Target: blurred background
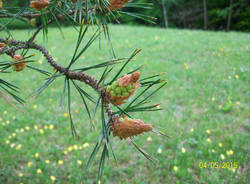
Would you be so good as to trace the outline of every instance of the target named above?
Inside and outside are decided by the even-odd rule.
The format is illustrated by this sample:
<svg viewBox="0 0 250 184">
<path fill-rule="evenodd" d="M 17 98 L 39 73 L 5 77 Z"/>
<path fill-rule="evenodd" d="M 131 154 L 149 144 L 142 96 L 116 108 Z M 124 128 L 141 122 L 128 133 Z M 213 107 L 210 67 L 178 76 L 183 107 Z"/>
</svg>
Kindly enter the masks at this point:
<svg viewBox="0 0 250 184">
<path fill-rule="evenodd" d="M 119 20 L 121 24 L 139 25 L 137 24 L 152 26 L 176 28 L 196 29 L 215 30 L 224 30 L 228 31 L 232 30 L 241 31 L 250 31 L 250 1 L 246 0 L 178 0 L 156 0 L 152 1 L 146 0 L 138 0 L 136 1 L 130 1 L 134 4 L 127 4 L 125 8 L 122 9 L 122 11 L 134 12 L 139 16 L 144 16 L 145 19 L 147 15 L 148 16 L 157 18 L 154 20 L 155 24 L 139 19 L 138 17 L 126 15 L 123 14 Z M 28 2 L 24 1 L 16 0 L 6 1 L 6 3 L 15 6 L 21 6 Z M 20 21 L 20 24 L 15 24 L 9 25 L 17 28 L 23 28 L 29 26 L 24 23 Z M 140 8 L 146 4 L 144 3 L 148 3 L 145 8 Z"/>
</svg>

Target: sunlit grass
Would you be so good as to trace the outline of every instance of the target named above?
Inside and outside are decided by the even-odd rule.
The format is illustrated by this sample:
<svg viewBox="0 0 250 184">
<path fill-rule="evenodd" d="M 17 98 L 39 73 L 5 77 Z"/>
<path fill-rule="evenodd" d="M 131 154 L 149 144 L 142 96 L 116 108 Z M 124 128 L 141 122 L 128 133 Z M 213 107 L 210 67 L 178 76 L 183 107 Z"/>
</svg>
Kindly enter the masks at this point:
<svg viewBox="0 0 250 184">
<path fill-rule="evenodd" d="M 248 117 L 249 107 L 249 70 L 250 52 L 249 48 L 250 34 L 236 33 L 208 32 L 170 29 L 168 30 L 142 27 L 116 26 L 110 26 L 113 44 L 117 57 L 128 57 L 135 48 L 142 48 L 142 51 L 128 67 L 127 72 L 144 63 L 146 64 L 141 71 L 143 77 L 152 74 L 167 72 L 165 76 L 169 83 L 158 95 L 153 97 L 153 102 L 160 103 L 164 111 L 158 112 L 133 114 L 134 117 L 139 118 L 158 127 L 164 128 L 163 132 L 172 137 L 168 138 L 149 133 L 136 137 L 135 141 L 150 154 L 160 161 L 156 166 L 150 163 L 125 140 L 121 141 L 116 138 L 113 139 L 113 145 L 118 162 L 118 167 L 112 155 L 106 165 L 103 178 L 105 183 L 171 183 L 181 181 L 189 183 L 246 183 L 249 166 L 248 160 L 249 124 Z M 98 167 L 98 159 L 87 175 L 85 168 L 88 158 L 99 135 L 101 124 L 97 115 L 95 122 L 99 129 L 95 132 L 91 131 L 87 114 L 77 93 L 73 93 L 72 104 L 73 117 L 80 140 L 72 139 L 67 108 L 62 109 L 57 106 L 63 90 L 63 79 L 59 79 L 38 98 L 26 98 L 27 102 L 23 108 L 24 113 L 20 113 L 10 106 L 1 98 L 0 103 L 0 183 L 77 183 L 88 175 L 89 183 L 94 183 Z M 77 36 L 73 29 L 68 27 L 63 29 L 65 36 L 64 41 L 56 28 L 52 28 L 49 33 L 49 38 L 48 42 L 42 42 L 42 34 L 36 42 L 46 46 L 58 63 L 65 66 L 70 61 Z M 21 96 L 24 98 L 28 96 L 43 83 L 46 76 L 26 69 L 21 73 L 1 74 L 3 78 L 16 84 L 21 88 Z M 98 41 L 84 54 L 75 66 L 86 66 L 108 60 L 110 55 L 103 39 L 101 49 L 99 49 Z M 216 169 L 199 167 L 199 162 L 228 162 L 237 163 L 237 167 Z M 35 58 L 39 61 L 32 65 L 44 68 L 52 72 L 52 69 L 39 53 Z M 18 31 L 13 32 L 17 39 L 23 39 L 29 36 L 25 31 Z M 88 72 L 98 78 L 102 70 Z M 92 91 L 87 86 L 85 90 Z"/>
</svg>

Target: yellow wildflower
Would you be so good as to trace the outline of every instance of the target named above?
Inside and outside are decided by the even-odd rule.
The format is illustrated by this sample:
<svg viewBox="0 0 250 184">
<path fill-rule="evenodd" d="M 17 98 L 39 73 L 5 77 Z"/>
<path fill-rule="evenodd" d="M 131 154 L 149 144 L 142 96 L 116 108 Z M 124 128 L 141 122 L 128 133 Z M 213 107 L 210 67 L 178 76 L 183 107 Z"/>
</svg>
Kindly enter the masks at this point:
<svg viewBox="0 0 250 184">
<path fill-rule="evenodd" d="M 173 169 L 176 173 L 178 171 L 178 167 L 176 166 L 174 166 Z"/>
<path fill-rule="evenodd" d="M 152 140 L 151 136 L 150 138 L 149 136 L 147 139 L 148 142 L 151 142 Z"/>
<path fill-rule="evenodd" d="M 89 147 L 89 143 L 84 143 L 83 146 L 83 148 Z"/>
<path fill-rule="evenodd" d="M 21 149 L 22 145 L 20 144 L 18 144 L 16 148 L 16 150 L 17 150 Z"/>
<path fill-rule="evenodd" d="M 162 149 L 160 148 L 158 148 L 157 153 L 160 154 L 162 153 Z"/>
<path fill-rule="evenodd" d="M 58 163 L 60 165 L 62 165 L 64 163 L 63 160 L 59 160 Z"/>
<path fill-rule="evenodd" d="M 31 167 L 32 163 L 33 162 L 28 162 L 27 165 L 29 167 Z"/>
<path fill-rule="evenodd" d="M 223 161 L 225 158 L 224 154 L 221 154 L 220 156 Z"/>
<path fill-rule="evenodd" d="M 80 165 L 82 165 L 82 161 L 81 160 L 77 160 L 77 163 Z"/>
<path fill-rule="evenodd" d="M 42 173 L 41 169 L 37 169 L 37 173 L 40 174 Z"/>
<path fill-rule="evenodd" d="M 186 151 L 186 150 L 183 146 L 182 148 L 182 153 L 185 153 Z"/>
<path fill-rule="evenodd" d="M 35 157 L 38 158 L 39 157 L 39 153 L 35 153 Z"/>
<path fill-rule="evenodd" d="M 56 179 L 56 177 L 54 176 L 50 176 L 50 179 L 53 181 L 57 180 Z"/>
<path fill-rule="evenodd" d="M 44 130 L 42 129 L 38 130 L 40 131 L 40 134 L 44 134 Z"/>
</svg>

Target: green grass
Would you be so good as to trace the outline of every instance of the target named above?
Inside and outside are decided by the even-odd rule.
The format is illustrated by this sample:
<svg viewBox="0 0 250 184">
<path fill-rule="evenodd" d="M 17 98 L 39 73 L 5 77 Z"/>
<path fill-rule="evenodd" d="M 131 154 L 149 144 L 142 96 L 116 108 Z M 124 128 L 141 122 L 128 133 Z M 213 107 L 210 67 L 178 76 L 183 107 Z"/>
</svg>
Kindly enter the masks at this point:
<svg viewBox="0 0 250 184">
<path fill-rule="evenodd" d="M 113 44 L 117 57 L 128 57 L 135 48 L 143 48 L 142 52 L 129 65 L 127 71 L 131 70 L 146 62 L 146 64 L 141 73 L 145 76 L 163 72 L 168 72 L 165 76 L 169 84 L 153 97 L 153 103 L 160 103 L 164 110 L 159 112 L 145 113 L 136 113 L 132 115 L 158 127 L 163 127 L 165 133 L 172 137 L 168 138 L 149 133 L 135 137 L 135 141 L 150 154 L 160 161 L 156 166 L 147 161 L 128 141 L 121 141 L 116 137 L 112 139 L 118 165 L 112 157 L 106 162 L 103 180 L 104 183 L 248 183 L 249 159 L 249 85 L 250 35 L 242 33 L 209 32 L 171 29 L 170 30 L 142 27 L 110 26 Z M 88 158 L 95 144 L 101 129 L 100 119 L 96 116 L 95 121 L 98 128 L 97 132 L 90 131 L 90 126 L 85 109 L 78 94 L 74 93 L 72 99 L 72 107 L 74 119 L 80 139 L 76 140 L 72 139 L 69 118 L 64 116 L 67 111 L 67 107 L 63 110 L 57 107 L 63 88 L 63 79 L 58 79 L 38 98 L 28 98 L 23 113 L 17 111 L 6 103 L 2 98 L 0 101 L 0 183 L 52 183 L 51 176 L 56 176 L 56 183 L 79 183 L 80 178 L 87 175 L 85 169 Z M 37 42 L 46 46 L 59 63 L 65 66 L 70 61 L 77 36 L 72 28 L 63 28 L 65 37 L 63 41 L 58 29 L 51 28 L 49 32 L 49 40 L 45 43 L 41 34 Z M 7 79 L 21 87 L 21 96 L 25 98 L 44 83 L 45 76 L 27 69 L 21 73 L 1 74 L 1 78 Z M 97 40 L 78 62 L 76 66 L 85 66 L 109 60 L 109 53 L 104 40 L 100 51 Z M 209 168 L 208 162 L 228 162 L 237 163 L 238 167 L 234 170 L 226 168 Z M 90 170 L 87 183 L 93 183 L 97 174 L 99 154 L 98 158 Z M 39 53 L 36 57 L 40 62 L 32 65 L 53 71 Z M 16 39 L 23 39 L 30 35 L 23 30 L 13 31 Z M 99 79 L 102 70 L 88 72 Z M 207 168 L 199 168 L 199 162 L 207 163 Z M 51 124 L 55 127 L 51 130 L 47 127 Z M 58 164 L 59 160 L 63 160 L 63 164 Z M 42 173 L 37 173 L 37 169 L 41 169 Z M 7 57 L 1 56 L 1 61 Z M 87 86 L 85 90 L 92 91 Z M 83 162 L 80 166 L 78 159 Z M 28 162 L 32 162 L 32 165 L 28 166 Z M 63 152 L 68 149 L 67 155 Z M 39 152 L 38 158 L 34 155 Z M 0 33 L 1 38 L 5 33 Z M 227 154 L 232 150 L 233 154 Z M 51 163 L 45 163 L 48 159 Z M 17 149 L 20 143 L 21 148 Z M 22 173 L 22 178 L 18 175 Z M 88 37 L 92 36 L 89 32 Z"/>
</svg>

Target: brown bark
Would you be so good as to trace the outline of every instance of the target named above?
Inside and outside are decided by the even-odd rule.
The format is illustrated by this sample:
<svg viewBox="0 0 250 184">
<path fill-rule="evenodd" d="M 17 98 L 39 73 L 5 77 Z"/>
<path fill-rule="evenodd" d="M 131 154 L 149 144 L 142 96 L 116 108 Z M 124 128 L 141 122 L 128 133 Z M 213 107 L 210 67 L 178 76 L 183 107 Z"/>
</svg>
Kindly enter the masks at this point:
<svg viewBox="0 0 250 184">
<path fill-rule="evenodd" d="M 207 0 L 203 0 L 203 4 L 204 14 L 204 29 L 207 30 L 208 26 L 208 18 L 207 5 Z"/>
<path fill-rule="evenodd" d="M 230 5 L 228 17 L 227 22 L 227 29 L 225 30 L 230 31 L 231 24 L 232 12 L 232 8 L 233 0 L 230 0 Z"/>
</svg>

